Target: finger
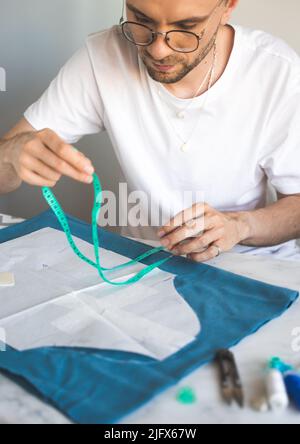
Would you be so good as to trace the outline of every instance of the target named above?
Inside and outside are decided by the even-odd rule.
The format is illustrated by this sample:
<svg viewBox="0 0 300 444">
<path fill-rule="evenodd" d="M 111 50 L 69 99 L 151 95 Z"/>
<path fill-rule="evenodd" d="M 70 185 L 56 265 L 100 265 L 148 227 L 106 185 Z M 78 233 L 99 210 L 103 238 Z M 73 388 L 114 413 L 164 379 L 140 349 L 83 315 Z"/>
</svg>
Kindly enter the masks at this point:
<svg viewBox="0 0 300 444">
<path fill-rule="evenodd" d="M 27 156 L 23 158 L 23 165 L 27 170 L 32 172 L 51 182 L 55 182 L 56 183 L 60 180 L 61 176 L 61 174 L 60 174 L 48 166 L 46 165 L 38 159 L 28 156 Z"/>
<path fill-rule="evenodd" d="M 47 164 L 61 175 L 66 176 L 78 181 L 85 183 L 92 183 L 93 179 L 92 175 L 85 173 L 81 173 L 55 154 L 49 149 L 44 146 L 42 142 L 38 142 L 32 149 L 32 152 L 37 158 L 41 160 L 46 164 Z"/>
<path fill-rule="evenodd" d="M 192 260 L 196 262 L 206 262 L 215 258 L 218 256 L 218 252 L 217 248 L 212 245 L 208 249 L 201 253 L 193 253 L 188 255 L 188 259 Z"/>
<path fill-rule="evenodd" d="M 183 241 L 199 235 L 199 233 L 203 232 L 203 227 L 204 223 L 203 218 L 198 218 L 188 222 L 187 223 L 168 234 L 161 240 L 161 244 L 169 249 L 173 248 Z"/>
<path fill-rule="evenodd" d="M 194 219 L 196 219 L 204 215 L 205 211 L 208 206 L 204 203 L 198 203 L 189 208 L 184 210 L 178 214 L 173 218 L 164 226 L 159 230 L 158 235 L 160 238 L 168 234 L 184 224 Z"/>
<path fill-rule="evenodd" d="M 25 170 L 20 176 L 22 180 L 30 185 L 34 186 L 43 187 L 47 187 L 51 188 L 55 186 L 57 182 L 55 182 L 48 180 L 33 172 L 28 170 Z"/>
<path fill-rule="evenodd" d="M 212 229 L 201 236 L 195 239 L 194 239 L 187 243 L 181 245 L 177 245 L 170 251 L 175 255 L 182 255 L 202 252 L 202 251 L 207 249 L 212 243 L 218 241 L 222 237 L 223 231 L 219 229 Z"/>
<path fill-rule="evenodd" d="M 59 138 L 56 133 L 50 130 L 45 130 L 39 133 L 43 141 L 51 151 L 52 151 L 59 157 L 78 171 L 84 173 L 91 175 L 94 173 L 94 169 L 90 160 L 77 150 L 69 144 L 66 143 Z"/>
</svg>

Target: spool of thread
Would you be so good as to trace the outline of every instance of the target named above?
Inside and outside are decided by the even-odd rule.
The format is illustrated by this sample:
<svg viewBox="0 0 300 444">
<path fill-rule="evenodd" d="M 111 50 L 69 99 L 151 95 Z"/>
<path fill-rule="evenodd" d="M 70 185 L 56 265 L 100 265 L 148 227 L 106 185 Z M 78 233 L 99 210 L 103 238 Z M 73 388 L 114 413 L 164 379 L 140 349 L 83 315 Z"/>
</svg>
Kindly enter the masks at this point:
<svg viewBox="0 0 300 444">
<path fill-rule="evenodd" d="M 293 402 L 296 407 L 300 410 L 300 375 L 296 373 L 287 373 L 284 378 L 284 380 L 288 394 L 290 398 Z"/>
<path fill-rule="evenodd" d="M 268 402 L 272 410 L 278 412 L 285 410 L 289 404 L 289 400 L 283 376 L 279 370 L 270 368 L 267 372 L 266 377 L 266 390 Z"/>
</svg>

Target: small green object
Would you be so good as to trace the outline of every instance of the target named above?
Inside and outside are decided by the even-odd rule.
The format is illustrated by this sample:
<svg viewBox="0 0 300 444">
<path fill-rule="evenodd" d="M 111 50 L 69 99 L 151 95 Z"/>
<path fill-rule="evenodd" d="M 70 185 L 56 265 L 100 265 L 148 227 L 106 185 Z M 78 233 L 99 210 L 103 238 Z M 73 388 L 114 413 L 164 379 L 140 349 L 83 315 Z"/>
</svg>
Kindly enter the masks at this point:
<svg viewBox="0 0 300 444">
<path fill-rule="evenodd" d="M 272 369 L 276 369 L 280 371 L 282 373 L 286 373 L 287 371 L 291 371 L 294 369 L 291 365 L 287 364 L 277 357 L 272 357 L 269 362 L 268 367 Z"/>
<path fill-rule="evenodd" d="M 197 398 L 195 393 L 193 389 L 189 387 L 185 387 L 181 389 L 180 389 L 178 393 L 176 398 L 179 403 L 187 405 L 196 403 Z"/>
</svg>

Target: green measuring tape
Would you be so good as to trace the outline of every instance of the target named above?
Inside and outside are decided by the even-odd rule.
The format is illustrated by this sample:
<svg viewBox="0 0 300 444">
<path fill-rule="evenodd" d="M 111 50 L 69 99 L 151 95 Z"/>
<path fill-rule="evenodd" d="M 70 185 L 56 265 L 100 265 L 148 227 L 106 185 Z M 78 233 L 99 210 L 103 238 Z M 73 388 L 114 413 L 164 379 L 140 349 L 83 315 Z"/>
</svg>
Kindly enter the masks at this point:
<svg viewBox="0 0 300 444">
<path fill-rule="evenodd" d="M 94 199 L 94 203 L 92 211 L 92 235 L 94 247 L 95 258 L 95 262 L 84 255 L 77 246 L 72 236 L 71 230 L 66 216 L 61 206 L 52 191 L 47 187 L 42 187 L 42 192 L 45 199 L 57 218 L 61 226 L 74 253 L 81 259 L 98 270 L 99 275 L 106 283 L 117 286 L 127 285 L 132 284 L 137 282 L 156 268 L 160 266 L 172 257 L 169 257 L 154 263 L 151 265 L 146 267 L 135 275 L 134 277 L 122 282 L 115 282 L 106 278 L 104 272 L 120 270 L 138 263 L 144 259 L 164 250 L 166 250 L 162 247 L 154 248 L 134 259 L 118 266 L 110 268 L 101 267 L 99 250 L 98 221 L 99 214 L 101 210 L 103 193 L 100 181 L 97 175 L 93 174 Z"/>
</svg>

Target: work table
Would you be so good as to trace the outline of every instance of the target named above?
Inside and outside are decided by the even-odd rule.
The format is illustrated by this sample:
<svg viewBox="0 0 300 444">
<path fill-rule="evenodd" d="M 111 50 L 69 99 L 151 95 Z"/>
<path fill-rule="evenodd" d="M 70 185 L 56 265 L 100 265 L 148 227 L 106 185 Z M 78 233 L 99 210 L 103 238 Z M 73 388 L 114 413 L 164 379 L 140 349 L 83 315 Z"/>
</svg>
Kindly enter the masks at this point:
<svg viewBox="0 0 300 444">
<path fill-rule="evenodd" d="M 124 419 L 124 424 L 186 424 L 269 423 L 300 424 L 300 412 L 291 407 L 281 414 L 255 412 L 250 405 L 251 400 L 262 393 L 264 368 L 268 359 L 273 356 L 278 356 L 287 362 L 300 367 L 300 351 L 293 350 L 292 344 L 294 339 L 293 332 L 296 328 L 300 328 L 300 301 L 298 300 L 284 315 L 268 324 L 255 334 L 245 339 L 233 349 L 241 375 L 245 392 L 246 402 L 245 408 L 241 409 L 235 405 L 230 407 L 225 404 L 220 395 L 217 369 L 213 364 L 200 368 L 176 386 L 169 389 L 133 414 Z M 45 424 L 66 424 L 70 422 L 62 414 L 13 382 L 4 375 L 0 373 L 0 423 Z M 242 255 L 234 253 L 226 253 L 215 259 L 210 264 L 235 273 L 276 285 L 286 287 L 300 291 L 300 262 L 276 260 L 263 256 Z M 197 400 L 194 404 L 188 405 L 181 404 L 175 399 L 179 389 L 186 386 L 191 387 L 196 394 Z M 20 222 L 0 214 L 0 229 L 7 224 Z"/>
</svg>

